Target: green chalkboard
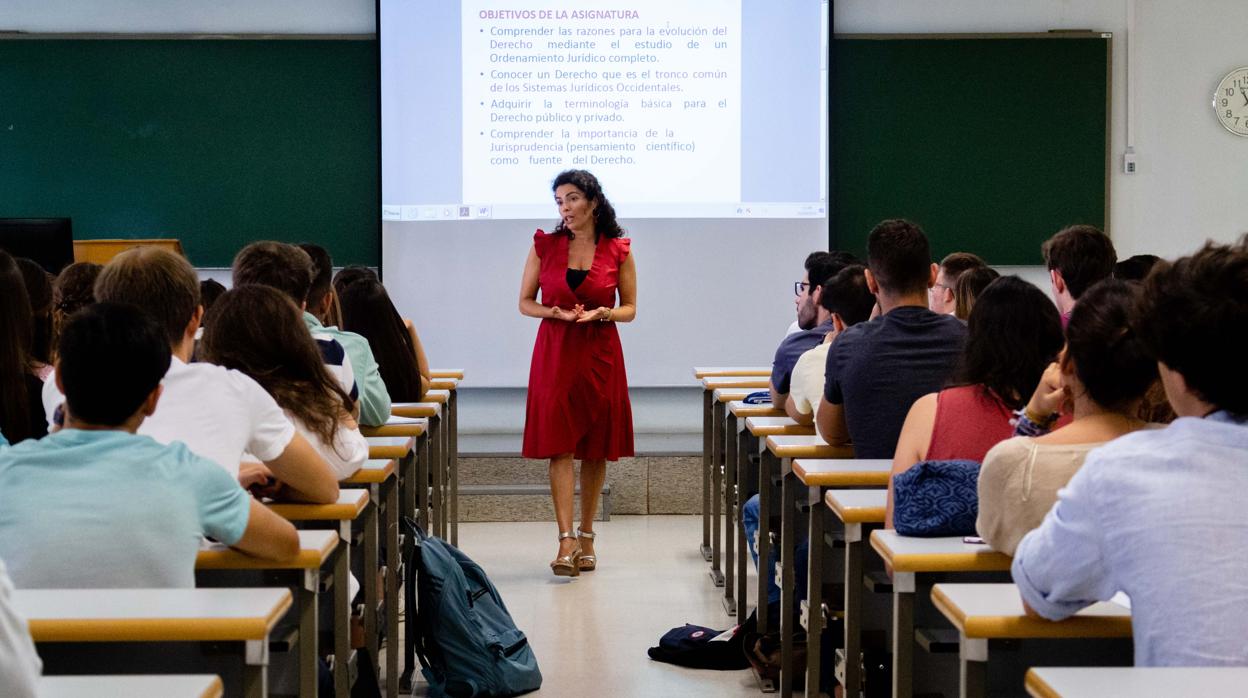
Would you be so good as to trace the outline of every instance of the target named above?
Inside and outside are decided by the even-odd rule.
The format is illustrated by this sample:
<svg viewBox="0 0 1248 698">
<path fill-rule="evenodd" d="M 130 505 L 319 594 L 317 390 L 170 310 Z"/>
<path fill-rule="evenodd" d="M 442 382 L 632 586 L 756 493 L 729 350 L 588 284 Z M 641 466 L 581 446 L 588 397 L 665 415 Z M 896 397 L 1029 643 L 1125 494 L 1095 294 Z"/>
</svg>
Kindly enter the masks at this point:
<svg viewBox="0 0 1248 698">
<path fill-rule="evenodd" d="M 379 154 L 377 44 L 373 39 L 0 39 L 0 217 L 69 216 L 77 239 L 170 237 L 181 239 L 189 259 L 198 266 L 228 266 L 241 244 L 258 239 L 319 242 L 331 250 L 336 263 L 379 263 Z"/>
<path fill-rule="evenodd" d="M 1110 37 L 1097 34 L 1058 36 L 837 38 L 833 43 L 831 244 L 862 255 L 870 229 L 883 218 L 907 218 L 920 224 L 928 233 L 936 258 L 957 250 L 976 251 L 992 264 L 1039 264 L 1041 242 L 1066 225 L 1078 222 L 1107 227 L 1107 155 Z"/>
</svg>

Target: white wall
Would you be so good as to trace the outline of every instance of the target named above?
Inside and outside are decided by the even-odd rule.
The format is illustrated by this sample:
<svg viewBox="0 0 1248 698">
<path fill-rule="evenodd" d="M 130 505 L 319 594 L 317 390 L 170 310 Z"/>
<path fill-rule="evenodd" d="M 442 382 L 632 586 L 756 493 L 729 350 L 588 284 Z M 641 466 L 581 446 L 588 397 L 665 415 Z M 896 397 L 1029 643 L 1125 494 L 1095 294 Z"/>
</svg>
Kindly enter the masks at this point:
<svg viewBox="0 0 1248 698">
<path fill-rule="evenodd" d="M 1029 32 L 1057 29 L 1086 29 L 1114 32 L 1111 209 L 1111 232 L 1121 256 L 1149 252 L 1168 257 L 1190 252 L 1207 238 L 1229 242 L 1248 228 L 1248 140 L 1229 134 L 1216 123 L 1209 103 L 1218 79 L 1231 69 L 1248 63 L 1242 35 L 1248 24 L 1248 3 L 1243 0 L 1138 0 L 1136 7 L 1135 55 L 1132 59 L 1136 90 L 1135 143 L 1140 172 L 1124 175 L 1117 166 L 1125 146 L 1126 42 L 1126 0 L 835 0 L 835 27 L 839 33 Z M 365 33 L 374 31 L 373 0 L 218 0 L 3 0 L 0 4 L 0 29 L 36 32 L 166 32 Z M 635 392 L 639 430 L 695 433 L 701 429 L 693 394 L 667 389 Z M 461 426 L 467 431 L 511 431 L 502 444 L 516 443 L 522 417 L 515 389 L 464 394 Z M 435 364 L 454 365 L 454 357 L 432 357 Z M 1026 270 L 1028 278 L 1043 280 L 1036 270 Z M 698 448 L 696 440 L 686 439 L 689 450 Z"/>
</svg>

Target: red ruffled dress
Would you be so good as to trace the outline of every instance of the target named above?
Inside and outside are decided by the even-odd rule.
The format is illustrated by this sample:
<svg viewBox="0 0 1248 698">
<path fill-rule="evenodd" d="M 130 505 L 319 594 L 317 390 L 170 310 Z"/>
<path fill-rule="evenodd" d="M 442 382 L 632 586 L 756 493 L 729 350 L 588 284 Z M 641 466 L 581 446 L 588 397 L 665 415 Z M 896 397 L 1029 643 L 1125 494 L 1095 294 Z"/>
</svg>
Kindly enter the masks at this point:
<svg viewBox="0 0 1248 698">
<path fill-rule="evenodd" d="M 525 428 L 522 453 L 525 458 L 544 459 L 571 452 L 576 459 L 616 459 L 634 455 L 632 415 L 622 349 L 615 322 L 594 321 L 579 323 L 543 318 L 538 330 L 532 359 L 528 389 Z M 539 229 L 534 236 L 534 248 L 540 260 L 540 301 L 544 306 L 570 309 L 579 303 L 588 309 L 616 306 L 619 270 L 630 251 L 630 239 L 599 237 L 589 274 L 574 291 L 567 283 L 569 237 L 565 234 L 547 234 Z"/>
</svg>

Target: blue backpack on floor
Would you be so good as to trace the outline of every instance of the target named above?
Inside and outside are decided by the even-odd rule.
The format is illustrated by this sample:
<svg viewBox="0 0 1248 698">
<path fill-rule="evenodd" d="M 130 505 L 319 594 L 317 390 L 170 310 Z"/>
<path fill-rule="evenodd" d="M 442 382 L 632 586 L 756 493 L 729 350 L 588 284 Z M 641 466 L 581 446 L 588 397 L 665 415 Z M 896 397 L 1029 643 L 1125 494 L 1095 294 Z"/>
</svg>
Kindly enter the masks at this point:
<svg viewBox="0 0 1248 698">
<path fill-rule="evenodd" d="M 412 558 L 415 584 L 408 583 L 406 605 L 408 637 L 414 639 L 415 651 L 430 687 L 429 696 L 464 698 L 512 696 L 537 690 L 541 686 L 542 678 L 535 656 L 524 634 L 516 627 L 499 594 L 481 567 L 449 543 L 428 535 L 410 519 L 404 519 L 406 532 L 415 543 L 415 554 Z"/>
</svg>

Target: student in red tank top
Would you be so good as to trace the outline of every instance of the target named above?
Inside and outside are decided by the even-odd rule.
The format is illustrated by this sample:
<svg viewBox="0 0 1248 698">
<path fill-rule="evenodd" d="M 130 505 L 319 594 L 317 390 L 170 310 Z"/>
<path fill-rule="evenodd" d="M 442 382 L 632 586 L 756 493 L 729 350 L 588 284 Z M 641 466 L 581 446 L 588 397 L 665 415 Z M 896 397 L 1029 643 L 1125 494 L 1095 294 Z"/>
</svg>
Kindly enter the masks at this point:
<svg viewBox="0 0 1248 698">
<path fill-rule="evenodd" d="M 1054 360 L 1063 345 L 1061 322 L 1056 306 L 1035 286 L 1013 275 L 994 280 L 980 295 L 968 320 L 968 338 L 951 387 L 922 397 L 911 407 L 899 438 L 892 469 L 894 476 L 925 460 L 947 460 L 960 459 L 982 461 L 989 448 L 1013 435 L 1012 414 L 1023 407 L 1047 366 Z M 885 526 L 892 528 L 893 492 L 890 478 Z"/>
</svg>

